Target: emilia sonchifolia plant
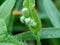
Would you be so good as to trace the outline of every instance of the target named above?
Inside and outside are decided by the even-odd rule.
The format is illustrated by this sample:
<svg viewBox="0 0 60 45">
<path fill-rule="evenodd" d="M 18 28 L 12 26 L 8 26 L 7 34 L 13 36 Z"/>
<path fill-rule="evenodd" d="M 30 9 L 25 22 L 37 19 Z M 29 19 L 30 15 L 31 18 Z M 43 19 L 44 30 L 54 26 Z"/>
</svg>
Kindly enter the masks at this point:
<svg viewBox="0 0 60 45">
<path fill-rule="evenodd" d="M 38 35 L 39 30 L 40 32 L 41 26 L 41 22 L 36 11 L 34 7 L 35 7 L 35 0 L 24 0 L 23 3 L 23 7 L 22 11 L 23 13 L 21 17 L 20 16 L 20 20 L 23 24 L 24 22 L 34 34 L 35 34 L 37 42 L 37 45 L 41 45 L 40 42 L 40 37 Z"/>
</svg>

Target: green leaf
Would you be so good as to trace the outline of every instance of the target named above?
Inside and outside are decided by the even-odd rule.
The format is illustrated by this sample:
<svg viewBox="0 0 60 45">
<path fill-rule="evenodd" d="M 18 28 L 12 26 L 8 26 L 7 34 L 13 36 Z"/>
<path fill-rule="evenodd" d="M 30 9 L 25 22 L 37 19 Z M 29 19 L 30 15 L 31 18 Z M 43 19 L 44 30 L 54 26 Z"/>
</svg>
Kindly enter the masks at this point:
<svg viewBox="0 0 60 45">
<path fill-rule="evenodd" d="M 17 40 L 15 39 L 17 38 L 12 37 L 14 36 L 9 35 L 7 36 L 6 36 L 2 43 L 12 43 L 16 45 L 27 45 L 27 44 L 21 41 Z"/>
<path fill-rule="evenodd" d="M 1 43 L 0 41 L 0 45 L 15 45 L 17 44 L 9 43 Z"/>
<path fill-rule="evenodd" d="M 0 19 L 0 41 L 3 41 L 7 35 L 8 34 L 6 25 L 3 19 Z"/>
<path fill-rule="evenodd" d="M 16 0 L 16 4 L 14 10 L 19 10 L 20 11 L 22 7 L 22 6 L 23 2 L 22 4 L 23 0 L 17 0 L 19 1 Z"/>
<path fill-rule="evenodd" d="M 28 31 L 26 32 L 15 35 L 14 34 L 14 38 L 16 38 L 18 40 L 35 40 L 36 39 L 34 34 L 32 33 L 34 32 Z"/>
<path fill-rule="evenodd" d="M 3 42 L 2 44 L 0 41 L 0 45 L 18 45 L 18 44 L 11 43 L 7 43 Z M 26 44 L 22 42 L 21 41 L 19 45 L 26 45 L 28 44 Z"/>
<path fill-rule="evenodd" d="M 60 28 L 60 15 L 56 7 L 52 1 L 52 0 L 40 0 L 39 3 L 41 1 L 42 3 L 41 4 L 44 8 L 44 12 L 46 13 L 53 25 L 53 26 L 58 28 L 59 26 Z"/>
<path fill-rule="evenodd" d="M 43 39 L 55 38 L 60 38 L 60 28 L 42 28 L 41 32 L 40 30 L 39 32 L 40 33 L 38 33 L 40 38 Z"/>
<path fill-rule="evenodd" d="M 6 22 L 7 24 L 9 20 L 10 20 L 12 8 L 14 7 L 15 1 L 16 0 L 6 0 L 0 7 L 0 18 L 4 19 Z"/>
<path fill-rule="evenodd" d="M 56 38 L 60 38 L 60 28 L 41 28 L 43 29 L 39 31 L 38 34 L 41 39 L 45 39 Z M 22 40 L 36 40 L 36 38 L 34 34 L 30 31 L 22 33 L 21 33 L 14 36 L 15 38 L 19 40 L 19 39 Z"/>
<path fill-rule="evenodd" d="M 7 28 L 5 23 L 3 19 L 0 19 L 0 34 L 4 34 L 2 33 L 7 32 Z"/>
<path fill-rule="evenodd" d="M 0 18 L 4 19 L 5 22 L 8 28 L 9 31 L 9 29 L 11 24 L 11 20 L 9 20 L 13 18 L 12 17 L 11 12 L 15 4 L 15 1 L 17 0 L 5 0 L 4 2 L 0 7 Z"/>
<path fill-rule="evenodd" d="M 5 19 L 10 15 L 13 7 L 15 3 L 15 0 L 6 0 L 0 7 L 0 18 Z"/>
</svg>

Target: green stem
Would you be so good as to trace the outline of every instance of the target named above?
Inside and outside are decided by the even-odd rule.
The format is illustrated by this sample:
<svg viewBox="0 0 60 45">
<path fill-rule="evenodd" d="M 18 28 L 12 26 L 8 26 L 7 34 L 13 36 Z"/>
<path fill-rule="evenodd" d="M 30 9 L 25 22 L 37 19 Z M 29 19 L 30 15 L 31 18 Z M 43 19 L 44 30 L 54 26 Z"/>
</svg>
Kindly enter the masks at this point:
<svg viewBox="0 0 60 45">
<path fill-rule="evenodd" d="M 37 34 L 36 39 L 37 41 L 37 45 L 41 45 L 40 38 Z"/>
</svg>

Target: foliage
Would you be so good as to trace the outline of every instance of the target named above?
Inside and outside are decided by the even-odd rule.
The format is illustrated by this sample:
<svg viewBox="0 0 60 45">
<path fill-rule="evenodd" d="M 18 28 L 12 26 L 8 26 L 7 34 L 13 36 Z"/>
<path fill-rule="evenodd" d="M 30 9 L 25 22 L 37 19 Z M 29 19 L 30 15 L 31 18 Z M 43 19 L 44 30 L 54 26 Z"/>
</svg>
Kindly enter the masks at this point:
<svg viewBox="0 0 60 45">
<path fill-rule="evenodd" d="M 59 9 L 60 5 L 59 7 L 60 0 L 1 0 L 0 3 L 0 45 L 60 45 L 60 11 L 59 13 L 60 9 L 59 11 L 60 7 Z M 47 40 L 48 38 L 48 42 Z"/>
</svg>

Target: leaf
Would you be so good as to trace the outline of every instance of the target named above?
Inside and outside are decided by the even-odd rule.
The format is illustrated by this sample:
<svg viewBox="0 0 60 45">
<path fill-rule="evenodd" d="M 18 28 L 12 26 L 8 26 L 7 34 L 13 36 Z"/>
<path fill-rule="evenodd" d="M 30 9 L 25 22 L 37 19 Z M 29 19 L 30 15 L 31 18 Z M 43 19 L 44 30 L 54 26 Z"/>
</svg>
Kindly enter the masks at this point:
<svg viewBox="0 0 60 45">
<path fill-rule="evenodd" d="M 9 43 L 0 43 L 0 45 L 15 45 L 17 44 Z"/>
<path fill-rule="evenodd" d="M 39 31 L 38 34 L 41 39 L 45 39 L 56 38 L 60 38 L 60 28 L 41 28 L 43 29 Z M 22 40 L 36 40 L 36 38 L 34 34 L 30 31 L 22 33 L 21 33 L 13 36 L 15 37 L 15 38 L 19 40 L 19 39 Z"/>
<path fill-rule="evenodd" d="M 7 35 L 8 34 L 6 25 L 3 19 L 0 19 L 0 41 L 3 41 Z"/>
<path fill-rule="evenodd" d="M 0 41 L 0 45 L 18 45 L 18 44 L 11 43 L 7 43 L 3 42 L 2 44 Z M 26 45 L 28 45 L 21 42 L 20 43 L 19 45 Z"/>
<path fill-rule="evenodd" d="M 28 31 L 26 32 L 15 35 L 14 34 L 14 38 L 16 38 L 18 40 L 34 40 L 35 39 L 35 35 L 30 31 Z"/>
<path fill-rule="evenodd" d="M 11 12 L 15 4 L 15 1 L 17 0 L 5 0 L 5 1 L 0 7 L 0 18 L 4 20 L 8 28 L 8 31 L 10 27 L 12 20 L 11 22 L 12 17 Z"/>
<path fill-rule="evenodd" d="M 40 38 L 43 39 L 55 38 L 60 38 L 60 28 L 42 28 L 42 30 L 38 33 Z"/>
<path fill-rule="evenodd" d="M 5 23 L 3 19 L 0 19 L 0 34 L 4 34 L 2 33 L 7 32 L 7 28 Z"/>
<path fill-rule="evenodd" d="M 6 0 L 0 7 L 0 18 L 6 19 L 11 13 L 13 7 L 15 3 L 15 0 Z"/>
<path fill-rule="evenodd" d="M 12 43 L 16 45 L 27 45 L 27 44 L 21 41 L 17 40 L 15 39 L 17 38 L 12 37 L 14 36 L 8 35 L 3 42 L 8 43 Z"/>
<path fill-rule="evenodd" d="M 1 43 L 0 41 L 0 45 L 28 45 L 22 42 L 20 42 L 20 44 L 8 43 L 3 42 Z"/>
<path fill-rule="evenodd" d="M 15 1 L 16 0 L 6 0 L 0 7 L 0 18 L 4 19 L 6 22 L 7 24 L 9 22 L 11 15 L 12 8 L 14 7 Z"/>
<path fill-rule="evenodd" d="M 52 23 L 54 27 L 58 27 L 56 28 L 60 27 L 60 15 L 56 7 L 52 1 L 50 0 L 43 0 L 45 1 L 41 0 L 39 2 L 41 1 L 42 3 L 40 4 L 44 7 L 44 11 L 47 15 Z"/>
<path fill-rule="evenodd" d="M 14 10 L 19 10 L 20 11 L 22 7 L 22 4 L 23 0 L 17 0 L 19 1 L 16 0 L 16 4 L 14 8 Z"/>
</svg>

